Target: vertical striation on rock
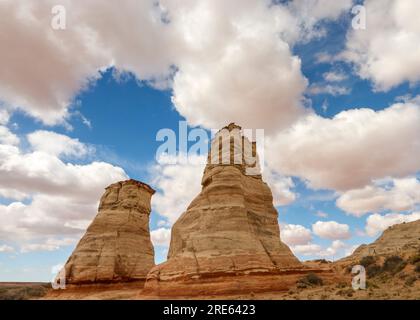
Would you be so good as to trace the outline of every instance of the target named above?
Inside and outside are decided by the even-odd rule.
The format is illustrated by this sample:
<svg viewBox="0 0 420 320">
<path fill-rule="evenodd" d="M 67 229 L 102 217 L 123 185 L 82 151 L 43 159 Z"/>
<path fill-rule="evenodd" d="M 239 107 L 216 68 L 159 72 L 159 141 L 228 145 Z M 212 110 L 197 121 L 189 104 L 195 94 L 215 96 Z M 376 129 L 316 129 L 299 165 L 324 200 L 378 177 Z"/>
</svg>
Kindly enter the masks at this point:
<svg viewBox="0 0 420 320">
<path fill-rule="evenodd" d="M 100 201 L 98 213 L 65 265 L 66 282 L 70 284 L 103 283 L 144 280 L 147 274 L 154 265 L 154 250 L 150 239 L 149 224 L 149 217 L 151 210 L 151 197 L 155 191 L 146 184 L 132 179 L 112 184 L 107 187 L 105 192 Z"/>
<path fill-rule="evenodd" d="M 218 132 L 212 142 L 211 149 L 202 180 L 202 191 L 192 202 L 174 225 L 172 231 L 168 260 L 164 263 L 153 268 L 147 278 L 145 289 L 153 294 L 164 295 L 193 295 L 248 291 L 274 290 L 284 287 L 285 283 L 269 277 L 275 275 L 297 273 L 304 268 L 287 246 L 281 242 L 278 221 L 278 213 L 274 207 L 271 190 L 261 177 L 258 158 L 255 144 L 244 137 L 239 126 L 231 124 Z"/>
</svg>

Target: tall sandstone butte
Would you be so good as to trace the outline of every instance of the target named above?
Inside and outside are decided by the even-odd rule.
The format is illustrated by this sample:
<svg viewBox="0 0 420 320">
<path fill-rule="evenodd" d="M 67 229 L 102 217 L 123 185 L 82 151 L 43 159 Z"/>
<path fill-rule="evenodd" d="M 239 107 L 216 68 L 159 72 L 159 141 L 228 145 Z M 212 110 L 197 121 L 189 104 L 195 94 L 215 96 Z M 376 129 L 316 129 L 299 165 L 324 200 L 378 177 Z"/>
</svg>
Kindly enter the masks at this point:
<svg viewBox="0 0 420 320">
<path fill-rule="evenodd" d="M 105 192 L 100 201 L 99 210 L 97 215 L 78 244 L 65 266 L 66 282 L 70 284 L 105 283 L 144 280 L 147 274 L 154 265 L 154 250 L 150 239 L 149 226 L 149 217 L 151 210 L 151 197 L 155 191 L 146 184 L 132 179 L 112 184 L 107 187 Z"/>
<path fill-rule="evenodd" d="M 307 271 L 285 244 L 281 242 L 278 221 L 278 213 L 274 207 L 271 190 L 261 177 L 255 142 L 251 142 L 243 135 L 239 126 L 231 124 L 217 133 L 212 143 L 202 182 L 202 191 L 193 201 L 173 226 L 168 261 L 153 268 L 147 277 L 144 293 L 163 296 L 212 295 L 247 292 L 253 292 L 286 289 L 296 282 L 296 276 Z"/>
</svg>

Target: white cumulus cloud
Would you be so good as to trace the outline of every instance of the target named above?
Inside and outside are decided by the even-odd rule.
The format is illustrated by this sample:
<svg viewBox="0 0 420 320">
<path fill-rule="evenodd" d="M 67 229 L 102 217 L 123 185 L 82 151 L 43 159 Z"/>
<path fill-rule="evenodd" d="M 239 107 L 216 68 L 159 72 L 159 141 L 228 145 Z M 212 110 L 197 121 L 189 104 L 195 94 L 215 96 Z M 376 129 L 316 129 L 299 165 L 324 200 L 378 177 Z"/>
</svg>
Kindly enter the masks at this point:
<svg viewBox="0 0 420 320">
<path fill-rule="evenodd" d="M 12 253 L 16 250 L 11 246 L 7 245 L 0 245 L 0 253 Z"/>
<path fill-rule="evenodd" d="M 280 234 L 281 240 L 285 243 L 290 246 L 303 245 L 308 244 L 312 239 L 312 235 L 310 230 L 301 225 L 288 224 L 280 225 Z"/>
<path fill-rule="evenodd" d="M 174 223 L 177 219 L 186 209 L 191 202 L 201 191 L 201 177 L 204 171 L 205 164 L 207 159 L 206 156 L 194 156 L 187 158 L 183 155 L 177 156 L 163 155 L 158 161 L 158 163 L 149 168 L 149 174 L 152 184 L 156 189 L 156 193 L 152 199 L 152 206 L 160 215 L 167 218 L 169 223 Z"/>
<path fill-rule="evenodd" d="M 414 212 L 410 214 L 406 214 L 392 213 L 383 215 L 377 214 L 373 214 L 368 217 L 366 221 L 366 225 L 365 229 L 367 234 L 370 236 L 377 236 L 381 232 L 382 232 L 392 225 L 399 224 L 405 222 L 410 222 L 415 221 L 420 219 L 420 212 Z"/>
<path fill-rule="evenodd" d="M 329 189 L 342 191 L 364 187 L 376 179 L 381 179 L 388 176 L 399 178 L 414 174 L 420 169 L 420 112 L 420 106 L 411 102 L 397 103 L 381 111 L 375 111 L 367 108 L 350 110 L 341 112 L 331 119 L 312 114 L 305 117 L 286 130 L 273 137 L 266 137 L 266 143 L 265 156 L 270 168 L 289 176 L 297 176 L 307 181 L 310 187 L 320 189 Z"/>
<path fill-rule="evenodd" d="M 81 3 L 68 0 L 59 2 L 66 10 L 66 30 L 51 29 L 51 8 L 57 3 L 53 0 L 37 1 L 21 1 L 5 0 L 0 2 L 0 14 L 2 25 L 0 59 L 2 63 L 2 72 L 0 76 L 1 100 L 11 110 L 19 109 L 49 125 L 65 122 L 72 114 L 77 94 L 88 88 L 101 76 L 100 72 L 110 67 L 118 69 L 117 75 L 129 71 L 139 80 L 143 80 L 159 88 L 172 88 L 174 106 L 191 123 L 217 128 L 232 120 L 246 127 L 261 128 L 272 130 L 288 125 L 305 112 L 300 100 L 307 82 L 301 71 L 301 60 L 292 53 L 291 47 L 298 42 L 325 35 L 319 24 L 323 21 L 336 19 L 350 8 L 351 0 L 342 0 L 326 4 L 325 0 L 309 0 L 275 4 L 271 1 L 249 0 L 204 0 L 200 1 L 184 0 L 139 1 L 127 0 L 118 2 L 94 0 Z"/>
<path fill-rule="evenodd" d="M 346 239 L 350 238 L 351 235 L 349 230 L 349 226 L 346 224 L 341 224 L 334 221 L 318 221 L 312 225 L 312 230 L 314 234 L 322 238 L 333 240 L 337 240 Z"/>
<path fill-rule="evenodd" d="M 78 139 L 73 139 L 65 135 L 56 133 L 51 131 L 39 130 L 29 134 L 27 138 L 34 151 L 40 151 L 45 152 L 51 155 L 58 156 L 65 155 L 63 156 L 84 157 L 94 151 L 90 147 L 85 144 L 81 143 Z"/>
<path fill-rule="evenodd" d="M 151 237 L 151 240 L 154 246 L 161 246 L 168 247 L 170 243 L 171 235 L 171 229 L 162 227 L 151 231 L 150 233 Z"/>
<path fill-rule="evenodd" d="M 354 63 L 356 70 L 360 77 L 371 80 L 378 90 L 388 90 L 404 82 L 417 83 L 420 79 L 420 23 L 417 14 L 420 10 L 420 2 L 403 0 L 365 0 L 364 4 L 366 11 L 367 21 L 366 30 L 350 30 L 347 36 L 346 50 L 342 53 L 347 61 Z"/>
<path fill-rule="evenodd" d="M 372 185 L 365 186 L 364 188 L 350 190 L 340 195 L 340 196 L 337 200 L 337 206 L 352 215 L 359 216 L 369 213 L 379 212 L 389 210 L 395 212 L 413 210 L 420 202 L 420 181 L 415 177 L 409 177 L 407 178 L 378 181 Z"/>
<path fill-rule="evenodd" d="M 22 253 L 37 250 L 54 250 L 63 245 L 70 245 L 74 239 L 79 237 L 96 213 L 99 199 L 104 192 L 104 188 L 110 184 L 128 178 L 123 169 L 104 162 L 94 162 L 82 165 L 65 162 L 57 157 L 64 149 L 58 152 L 55 148 L 50 154 L 43 151 L 30 151 L 26 152 L 13 145 L 7 144 L 0 144 L 0 194 L 11 201 L 7 204 L 0 204 L 0 238 L 20 243 Z M 73 142 L 70 138 L 59 135 L 55 136 L 51 133 L 55 139 Z M 69 148 L 72 148 L 71 142 Z"/>
<path fill-rule="evenodd" d="M 18 145 L 20 141 L 20 139 L 5 126 L 0 125 L 0 144 L 13 145 Z"/>
</svg>

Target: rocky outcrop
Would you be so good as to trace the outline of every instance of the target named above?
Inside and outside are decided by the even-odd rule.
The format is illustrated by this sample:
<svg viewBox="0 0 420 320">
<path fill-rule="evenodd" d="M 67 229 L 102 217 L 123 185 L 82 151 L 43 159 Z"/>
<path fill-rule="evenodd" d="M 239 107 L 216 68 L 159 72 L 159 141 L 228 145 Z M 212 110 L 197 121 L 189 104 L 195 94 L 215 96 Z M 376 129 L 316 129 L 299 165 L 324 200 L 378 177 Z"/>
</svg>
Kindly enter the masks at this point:
<svg viewBox="0 0 420 320">
<path fill-rule="evenodd" d="M 365 244 L 358 247 L 353 254 L 337 262 L 339 264 L 357 262 L 362 258 L 366 256 L 379 256 L 383 257 L 395 255 L 407 257 L 420 251 L 420 220 L 411 222 L 394 225 L 385 230 L 381 236 L 374 242 L 367 245 Z"/>
<path fill-rule="evenodd" d="M 287 289 L 295 283 L 300 274 L 308 272 L 285 244 L 280 241 L 278 214 L 273 205 L 273 198 L 269 187 L 262 179 L 255 145 L 242 135 L 240 127 L 231 124 L 217 133 L 212 143 L 211 150 L 202 180 L 202 191 L 193 201 L 173 226 L 167 262 L 153 268 L 149 274 L 145 286 L 145 292 L 162 296 L 205 295 Z"/>
<path fill-rule="evenodd" d="M 65 265 L 66 283 L 71 284 L 104 283 L 144 280 L 147 274 L 154 265 L 154 252 L 149 233 L 149 217 L 151 209 L 151 197 L 155 192 L 149 185 L 133 180 L 128 180 L 112 184 L 107 187 L 105 192 L 100 201 L 99 212 L 89 227 Z"/>
</svg>

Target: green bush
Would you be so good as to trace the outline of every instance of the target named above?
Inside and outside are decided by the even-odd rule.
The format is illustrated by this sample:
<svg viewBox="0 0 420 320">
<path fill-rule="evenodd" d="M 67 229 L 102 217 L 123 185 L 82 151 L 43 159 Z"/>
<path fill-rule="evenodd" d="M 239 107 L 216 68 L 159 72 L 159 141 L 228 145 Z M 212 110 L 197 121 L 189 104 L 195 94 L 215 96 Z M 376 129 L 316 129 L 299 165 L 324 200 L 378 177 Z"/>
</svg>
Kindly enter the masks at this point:
<svg viewBox="0 0 420 320">
<path fill-rule="evenodd" d="M 394 274 L 402 270 L 406 265 L 406 263 L 401 257 L 397 256 L 392 256 L 387 258 L 386 259 L 382 267 L 382 271 L 387 272 Z"/>
<path fill-rule="evenodd" d="M 20 286 L 18 285 L 16 286 L 8 286 L 0 287 L 0 300 L 23 300 L 40 298 L 46 294 L 48 290 L 48 285 L 24 285 Z"/>
<path fill-rule="evenodd" d="M 377 289 L 379 288 L 377 284 L 371 281 L 367 281 L 366 283 L 366 287 L 370 289 Z"/>
<path fill-rule="evenodd" d="M 325 259 L 317 259 L 319 260 L 314 260 L 317 262 L 323 264 L 327 264 L 330 262 Z"/>
<path fill-rule="evenodd" d="M 373 265 L 369 265 L 366 269 L 366 273 L 368 277 L 374 277 L 380 273 L 382 269 L 381 267 L 375 264 L 371 264 Z"/>
<path fill-rule="evenodd" d="M 363 257 L 360 261 L 359 264 L 366 268 L 375 263 L 376 259 L 372 256 L 367 256 Z"/>
<path fill-rule="evenodd" d="M 342 296 L 352 297 L 354 292 L 354 290 L 350 288 L 348 288 L 346 289 L 338 290 L 336 293 L 337 295 Z"/>
<path fill-rule="evenodd" d="M 304 277 L 297 281 L 299 282 L 297 284 L 299 289 L 299 287 L 303 288 L 307 286 L 313 286 L 318 285 L 322 286 L 323 285 L 323 281 L 320 277 L 313 273 L 309 273 Z"/>
<path fill-rule="evenodd" d="M 416 282 L 417 278 L 416 276 L 412 276 L 408 278 L 407 279 L 405 282 L 405 283 L 407 286 L 411 286 Z"/>
</svg>

